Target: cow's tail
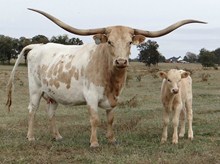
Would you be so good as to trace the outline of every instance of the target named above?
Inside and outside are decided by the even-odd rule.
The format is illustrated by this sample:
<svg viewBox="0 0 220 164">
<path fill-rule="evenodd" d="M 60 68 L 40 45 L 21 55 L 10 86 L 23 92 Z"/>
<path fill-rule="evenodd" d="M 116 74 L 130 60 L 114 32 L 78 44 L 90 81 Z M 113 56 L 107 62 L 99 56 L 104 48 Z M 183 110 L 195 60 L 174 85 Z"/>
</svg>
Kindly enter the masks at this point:
<svg viewBox="0 0 220 164">
<path fill-rule="evenodd" d="M 10 111 L 10 109 L 12 102 L 12 93 L 14 89 L 14 79 L 16 70 L 19 64 L 24 57 L 25 54 L 28 54 L 29 51 L 38 46 L 42 44 L 32 44 L 30 45 L 29 45 L 23 48 L 22 50 L 18 56 L 18 57 L 11 73 L 10 76 L 7 86 L 7 99 L 6 106 L 8 107 L 8 111 Z"/>
</svg>

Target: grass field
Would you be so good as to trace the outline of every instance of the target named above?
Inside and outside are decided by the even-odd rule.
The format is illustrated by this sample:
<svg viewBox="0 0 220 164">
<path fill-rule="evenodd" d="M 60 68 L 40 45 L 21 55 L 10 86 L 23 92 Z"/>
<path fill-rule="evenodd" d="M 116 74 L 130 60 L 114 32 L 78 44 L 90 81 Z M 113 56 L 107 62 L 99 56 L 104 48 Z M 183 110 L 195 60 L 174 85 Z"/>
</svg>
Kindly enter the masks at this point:
<svg viewBox="0 0 220 164">
<path fill-rule="evenodd" d="M 142 63 L 131 63 L 128 74 L 128 80 L 125 88 L 121 95 L 120 102 L 115 111 L 115 116 L 114 129 L 119 144 L 116 146 L 108 145 L 105 135 L 106 129 L 106 118 L 105 111 L 101 108 L 99 112 L 101 122 L 98 131 L 98 136 L 100 148 L 92 149 L 89 146 L 90 130 L 89 115 L 86 106 L 69 107 L 60 105 L 57 111 L 57 124 L 63 137 L 62 141 L 56 142 L 51 140 L 51 136 L 48 129 L 48 119 L 45 111 L 46 107 L 46 102 L 42 100 L 36 119 L 35 136 L 38 139 L 34 142 L 28 142 L 26 139 L 28 116 L 28 112 L 27 107 L 29 98 L 28 91 L 27 68 L 24 66 L 20 66 L 17 72 L 15 90 L 13 100 L 12 110 L 9 114 L 5 106 L 6 96 L 5 90 L 7 82 L 12 66 L 0 66 L 0 163 L 98 163 L 120 163 L 143 164 L 147 163 L 190 164 L 216 164 L 220 162 L 220 70 L 209 69 L 204 71 L 200 65 L 196 64 L 159 64 L 159 70 L 167 70 L 171 68 L 185 68 L 192 71 L 193 87 L 193 102 L 194 118 L 193 122 L 194 140 L 190 142 L 187 138 L 187 134 L 183 139 L 180 139 L 178 145 L 171 144 L 172 128 L 171 123 L 168 132 L 168 143 L 161 145 L 160 140 L 162 132 L 162 105 L 160 101 L 160 93 L 161 79 L 156 77 L 154 69 L 149 69 Z"/>
</svg>

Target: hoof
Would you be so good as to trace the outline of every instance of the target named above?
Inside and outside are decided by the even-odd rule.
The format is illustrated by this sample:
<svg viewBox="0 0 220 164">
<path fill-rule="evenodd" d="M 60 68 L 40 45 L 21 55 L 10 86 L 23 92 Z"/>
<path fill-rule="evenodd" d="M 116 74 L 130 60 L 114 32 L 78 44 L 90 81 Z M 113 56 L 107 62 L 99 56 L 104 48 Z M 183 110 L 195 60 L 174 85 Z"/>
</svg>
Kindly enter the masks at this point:
<svg viewBox="0 0 220 164">
<path fill-rule="evenodd" d="M 90 144 L 90 148 L 98 148 L 99 146 L 100 145 L 96 142 L 97 143 L 92 143 Z"/>
<path fill-rule="evenodd" d="M 116 139 L 114 138 L 112 139 L 108 139 L 108 144 L 115 145 L 117 145 L 118 144 Z"/>
<path fill-rule="evenodd" d="M 172 143 L 173 144 L 175 145 L 179 143 L 178 142 L 177 140 L 173 140 Z"/>
<path fill-rule="evenodd" d="M 161 139 L 161 144 L 164 144 L 168 141 L 166 139 Z"/>
<path fill-rule="evenodd" d="M 188 135 L 188 139 L 193 140 L 193 133 L 192 133 Z"/>
<path fill-rule="evenodd" d="M 184 137 L 184 134 L 179 134 L 179 137 L 182 138 Z"/>
<path fill-rule="evenodd" d="M 29 140 L 27 141 L 35 141 L 35 138 L 33 137 L 25 137 Z"/>
<path fill-rule="evenodd" d="M 193 137 L 188 137 L 188 139 L 192 141 L 193 139 Z"/>
<path fill-rule="evenodd" d="M 58 136 L 53 139 L 56 141 L 60 141 L 64 138 L 62 136 Z"/>
</svg>

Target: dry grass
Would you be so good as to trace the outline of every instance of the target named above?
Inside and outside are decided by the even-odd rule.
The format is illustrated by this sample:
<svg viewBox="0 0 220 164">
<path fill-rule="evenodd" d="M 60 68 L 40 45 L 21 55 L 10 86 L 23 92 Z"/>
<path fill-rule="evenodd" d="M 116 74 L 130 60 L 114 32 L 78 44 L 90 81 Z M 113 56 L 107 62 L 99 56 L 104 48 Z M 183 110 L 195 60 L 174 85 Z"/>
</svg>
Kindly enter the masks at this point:
<svg viewBox="0 0 220 164">
<path fill-rule="evenodd" d="M 187 69 L 193 72 L 192 76 L 193 80 L 193 103 L 194 117 L 193 126 L 195 137 L 194 141 L 189 141 L 186 136 L 180 140 L 178 145 L 172 145 L 171 141 L 172 127 L 169 128 L 169 134 L 168 143 L 161 145 L 160 140 L 162 129 L 162 105 L 159 98 L 160 92 L 161 79 L 154 77 L 156 71 L 147 67 L 142 63 L 131 63 L 129 70 L 129 80 L 121 96 L 119 105 L 115 111 L 116 115 L 115 117 L 114 130 L 119 143 L 117 146 L 108 145 L 105 137 L 106 127 L 106 120 L 105 111 L 101 109 L 99 111 L 101 122 L 98 132 L 99 141 L 101 146 L 97 149 L 89 149 L 90 125 L 86 106 L 68 107 L 60 105 L 57 111 L 57 124 L 64 139 L 59 142 L 52 141 L 48 128 L 48 121 L 45 110 L 47 104 L 42 100 L 36 119 L 36 124 L 35 133 L 37 140 L 34 142 L 28 142 L 26 138 L 28 115 L 27 107 L 29 98 L 28 93 L 27 68 L 23 66 L 19 67 L 16 77 L 16 83 L 12 110 L 9 114 L 5 106 L 6 96 L 5 89 L 12 66 L 0 66 L 0 151 L 0 163 L 141 163 L 193 163 L 205 164 L 208 163 L 220 163 L 220 131 L 219 127 L 220 109 L 220 87 L 219 83 L 220 79 L 220 71 L 213 68 L 206 70 L 202 69 L 201 65 L 191 64 L 159 64 L 158 70 L 167 70 L 171 68 Z M 201 74 L 206 74 L 210 75 L 207 81 L 201 80 Z M 141 80 L 137 80 L 137 76 L 141 76 Z"/>
</svg>

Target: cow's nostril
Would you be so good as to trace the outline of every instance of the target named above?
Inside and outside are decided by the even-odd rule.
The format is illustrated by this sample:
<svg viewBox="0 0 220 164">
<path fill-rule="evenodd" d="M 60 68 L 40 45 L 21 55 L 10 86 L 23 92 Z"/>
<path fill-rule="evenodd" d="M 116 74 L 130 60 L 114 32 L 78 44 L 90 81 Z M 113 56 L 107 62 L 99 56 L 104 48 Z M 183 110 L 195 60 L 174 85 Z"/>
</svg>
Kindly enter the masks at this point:
<svg viewBox="0 0 220 164">
<path fill-rule="evenodd" d="M 120 64 L 118 60 L 116 60 L 116 64 Z"/>
<path fill-rule="evenodd" d="M 125 59 L 120 58 L 120 59 L 115 60 L 115 65 L 119 68 L 123 68 L 127 67 L 128 61 Z"/>
</svg>

